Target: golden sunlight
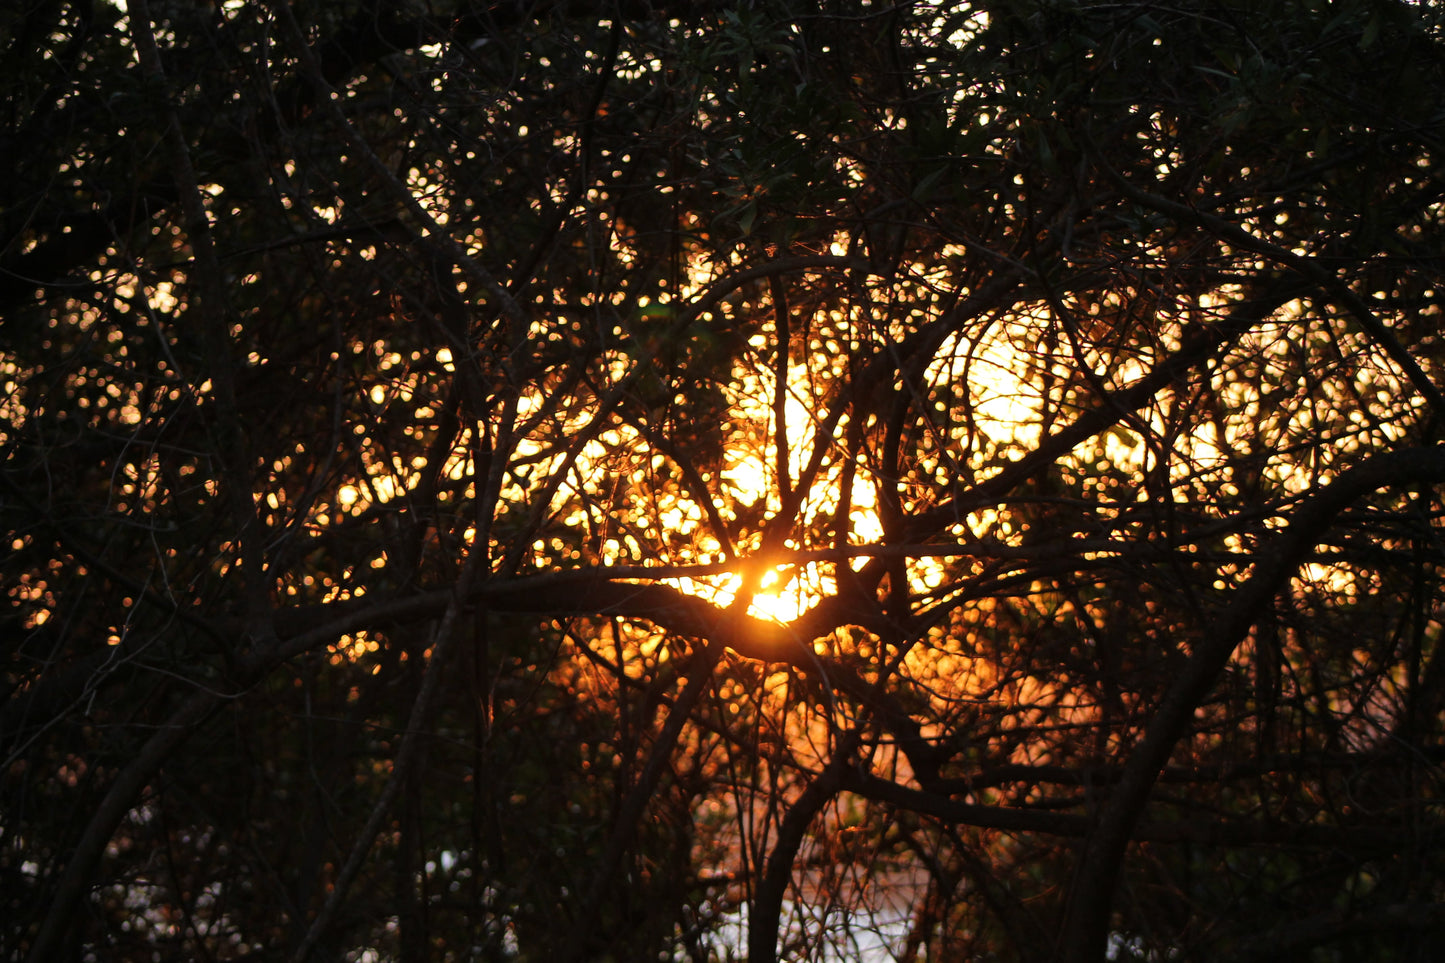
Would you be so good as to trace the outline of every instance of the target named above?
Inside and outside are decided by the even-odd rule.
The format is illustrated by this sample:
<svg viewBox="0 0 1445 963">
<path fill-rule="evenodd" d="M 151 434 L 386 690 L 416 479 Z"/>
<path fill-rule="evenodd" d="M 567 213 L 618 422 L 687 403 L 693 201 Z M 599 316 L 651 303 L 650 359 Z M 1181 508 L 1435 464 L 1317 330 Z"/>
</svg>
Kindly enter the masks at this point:
<svg viewBox="0 0 1445 963">
<path fill-rule="evenodd" d="M 778 566 L 764 574 L 749 606 L 748 613 L 753 618 L 785 624 L 797 618 L 832 588 L 833 580 L 802 577 L 794 566 Z M 721 608 L 731 605 L 742 582 L 742 575 L 733 574 L 724 577 L 716 586 L 701 580 L 686 578 L 666 580 L 683 590 L 707 599 Z"/>
</svg>

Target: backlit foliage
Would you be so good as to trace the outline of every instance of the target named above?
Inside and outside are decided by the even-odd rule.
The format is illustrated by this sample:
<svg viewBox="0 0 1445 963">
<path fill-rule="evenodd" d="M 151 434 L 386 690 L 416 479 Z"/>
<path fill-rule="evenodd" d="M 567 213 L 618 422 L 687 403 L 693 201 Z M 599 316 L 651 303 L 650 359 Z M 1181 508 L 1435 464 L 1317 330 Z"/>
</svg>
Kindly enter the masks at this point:
<svg viewBox="0 0 1445 963">
<path fill-rule="evenodd" d="M 1445 54 L 1437 5 L 1405 2 L 957 3 L 181 3 L 129 0 L 1 13 L 0 412 L 3 621 L 0 630 L 0 944 L 13 959 L 686 960 L 1425 959 L 1445 928 L 1438 819 L 1445 682 L 1440 591 L 1442 142 Z"/>
</svg>

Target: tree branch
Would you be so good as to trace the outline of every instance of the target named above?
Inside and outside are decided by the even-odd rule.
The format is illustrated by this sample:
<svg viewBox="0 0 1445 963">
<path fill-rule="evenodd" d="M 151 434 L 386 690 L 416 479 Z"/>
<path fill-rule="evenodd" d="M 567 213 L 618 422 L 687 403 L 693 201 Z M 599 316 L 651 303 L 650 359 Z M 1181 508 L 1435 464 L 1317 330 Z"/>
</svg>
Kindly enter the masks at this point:
<svg viewBox="0 0 1445 963">
<path fill-rule="evenodd" d="M 1058 945 L 1070 963 L 1096 963 L 1104 958 L 1113 896 L 1127 844 L 1145 807 L 1153 785 L 1200 704 L 1239 645 L 1338 514 L 1355 501 L 1385 486 L 1445 482 L 1445 447 L 1387 452 L 1364 461 L 1316 492 L 1296 510 L 1288 528 L 1262 553 L 1249 580 L 1241 587 L 1214 626 L 1200 628 L 1191 655 L 1160 704 L 1141 742 L 1131 753 L 1119 785 L 1109 799 L 1081 857 L 1072 888 L 1069 910 Z"/>
</svg>

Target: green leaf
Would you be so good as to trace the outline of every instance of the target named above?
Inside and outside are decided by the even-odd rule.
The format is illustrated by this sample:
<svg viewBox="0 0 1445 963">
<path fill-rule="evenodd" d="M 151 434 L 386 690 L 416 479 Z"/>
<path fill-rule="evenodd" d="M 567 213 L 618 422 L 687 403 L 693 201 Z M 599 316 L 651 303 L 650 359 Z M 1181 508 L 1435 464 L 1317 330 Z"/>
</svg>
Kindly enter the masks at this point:
<svg viewBox="0 0 1445 963">
<path fill-rule="evenodd" d="M 923 177 L 914 187 L 910 195 L 913 200 L 920 202 L 927 200 L 932 194 L 932 189 L 947 172 L 948 167 L 940 167 Z"/>
<path fill-rule="evenodd" d="M 738 223 L 744 236 L 750 236 L 752 232 L 753 226 L 758 213 L 757 201 L 749 200 L 742 208 L 737 216 Z"/>
<path fill-rule="evenodd" d="M 1360 50 L 1367 50 L 1374 45 L 1379 36 L 1380 30 L 1380 19 L 1378 14 L 1371 16 L 1365 27 L 1359 43 Z"/>
</svg>

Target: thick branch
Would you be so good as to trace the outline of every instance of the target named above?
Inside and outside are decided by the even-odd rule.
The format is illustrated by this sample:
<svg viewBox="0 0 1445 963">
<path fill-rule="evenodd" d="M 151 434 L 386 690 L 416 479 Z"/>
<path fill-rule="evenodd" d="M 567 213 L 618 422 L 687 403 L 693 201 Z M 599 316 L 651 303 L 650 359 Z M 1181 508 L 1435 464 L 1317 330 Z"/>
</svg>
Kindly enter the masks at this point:
<svg viewBox="0 0 1445 963">
<path fill-rule="evenodd" d="M 776 947 L 783 901 L 792 878 L 793 865 L 809 825 L 827 803 L 842 787 L 847 773 L 851 771 L 860 734 L 855 730 L 841 737 L 832 758 L 824 770 L 812 779 L 802 794 L 786 813 L 779 828 L 777 840 L 769 856 L 765 872 L 749 909 L 748 932 L 750 963 L 772 963 L 776 958 Z"/>
<path fill-rule="evenodd" d="M 1104 958 L 1113 896 L 1124 852 L 1160 771 L 1233 652 L 1341 511 L 1362 497 L 1389 485 L 1445 482 L 1445 446 L 1426 449 L 1411 449 L 1379 455 L 1348 471 L 1317 492 L 1296 511 L 1290 525 L 1261 556 L 1251 577 L 1238 591 L 1217 623 L 1200 632 L 1188 661 L 1160 705 L 1143 738 L 1130 757 L 1119 786 L 1105 806 L 1098 828 L 1090 837 L 1075 878 L 1071 903 L 1060 944 L 1070 962 L 1096 963 Z"/>
<path fill-rule="evenodd" d="M 1131 838 L 1140 841 L 1232 847 L 1290 847 L 1394 853 L 1420 836 L 1418 828 L 1400 830 L 1353 827 L 1343 832 L 1339 827 L 1245 819 L 1187 820 L 1137 824 Z M 1089 816 L 1034 809 L 982 805 L 958 801 L 937 793 L 915 789 L 855 771 L 847 772 L 840 787 L 865 798 L 931 817 L 948 824 L 1076 839 L 1088 837 L 1094 824 Z"/>
</svg>

